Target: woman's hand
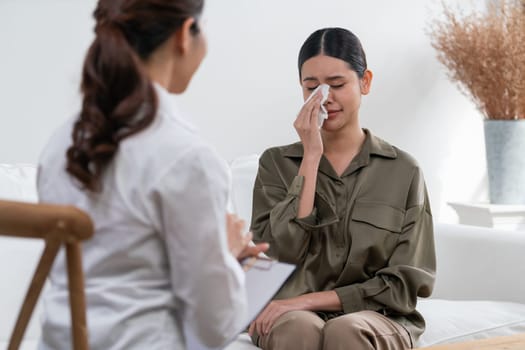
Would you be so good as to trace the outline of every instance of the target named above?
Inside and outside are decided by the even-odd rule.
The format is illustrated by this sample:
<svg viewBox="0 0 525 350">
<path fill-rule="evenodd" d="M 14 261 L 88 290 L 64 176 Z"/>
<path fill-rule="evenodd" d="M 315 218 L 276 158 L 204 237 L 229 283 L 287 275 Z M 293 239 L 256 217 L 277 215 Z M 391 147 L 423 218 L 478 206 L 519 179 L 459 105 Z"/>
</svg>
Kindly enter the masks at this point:
<svg viewBox="0 0 525 350">
<path fill-rule="evenodd" d="M 245 234 L 243 230 L 245 222 L 234 214 L 227 214 L 226 219 L 228 243 L 229 249 L 232 255 L 240 261 L 245 258 L 252 256 L 257 256 L 259 253 L 264 252 L 269 249 L 269 244 L 265 243 L 255 244 L 251 243 L 252 238 L 253 236 L 251 232 Z"/>
<path fill-rule="evenodd" d="M 338 311 L 342 310 L 342 306 L 341 301 L 335 291 L 331 290 L 332 291 L 326 291 L 310 293 L 287 299 L 271 301 L 266 307 L 250 325 L 248 332 L 251 336 L 255 330 L 260 336 L 268 335 L 276 320 L 286 312 L 299 310 L 322 311 Z"/>
<path fill-rule="evenodd" d="M 301 310 L 303 308 L 293 299 L 287 299 L 283 300 L 272 300 L 250 325 L 248 332 L 250 336 L 256 331 L 259 336 L 263 336 L 268 334 L 273 326 L 276 320 L 285 313 L 291 311 L 297 310 Z"/>
<path fill-rule="evenodd" d="M 320 158 L 323 153 L 323 145 L 320 130 L 318 126 L 318 116 L 320 111 L 322 96 L 320 91 L 302 107 L 294 123 L 294 127 L 299 136 L 304 149 L 304 157 L 311 156 Z"/>
</svg>

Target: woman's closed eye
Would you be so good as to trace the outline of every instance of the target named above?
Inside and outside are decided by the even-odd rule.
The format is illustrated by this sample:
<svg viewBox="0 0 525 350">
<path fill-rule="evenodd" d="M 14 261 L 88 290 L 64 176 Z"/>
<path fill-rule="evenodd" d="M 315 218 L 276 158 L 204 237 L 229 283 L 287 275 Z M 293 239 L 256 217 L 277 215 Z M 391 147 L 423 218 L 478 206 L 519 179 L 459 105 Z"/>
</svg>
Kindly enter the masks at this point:
<svg viewBox="0 0 525 350">
<path fill-rule="evenodd" d="M 344 83 L 340 83 L 342 84 L 330 85 L 330 88 L 337 89 L 341 88 L 346 84 Z M 313 87 L 307 87 L 305 88 L 309 91 L 313 91 L 314 90 L 319 86 L 315 86 Z"/>
</svg>

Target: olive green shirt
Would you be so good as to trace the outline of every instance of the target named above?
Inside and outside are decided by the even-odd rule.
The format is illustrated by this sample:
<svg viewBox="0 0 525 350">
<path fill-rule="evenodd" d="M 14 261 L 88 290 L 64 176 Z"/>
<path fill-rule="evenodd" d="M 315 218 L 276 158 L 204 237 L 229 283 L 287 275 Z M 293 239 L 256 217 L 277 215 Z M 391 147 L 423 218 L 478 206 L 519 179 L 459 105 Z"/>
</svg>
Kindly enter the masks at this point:
<svg viewBox="0 0 525 350">
<path fill-rule="evenodd" d="M 281 261 L 297 264 L 298 268 L 277 294 L 275 299 L 283 299 L 313 292 L 334 290 L 341 300 L 343 311 L 317 313 L 325 319 L 363 310 L 375 310 L 402 324 L 409 332 L 414 343 L 424 330 L 424 318 L 415 310 L 418 297 L 429 297 L 433 288 L 436 268 L 431 209 L 421 169 L 410 155 L 375 136 L 365 129 L 366 138 L 361 149 L 341 176 L 337 175 L 326 158 L 322 157 L 319 166 L 313 212 L 307 218 L 297 219 L 297 211 L 304 178 L 297 176 L 303 155 L 302 143 L 267 149 L 261 157 L 254 187 L 252 222 L 251 227 L 255 242 L 270 242 L 269 255 Z"/>
</svg>

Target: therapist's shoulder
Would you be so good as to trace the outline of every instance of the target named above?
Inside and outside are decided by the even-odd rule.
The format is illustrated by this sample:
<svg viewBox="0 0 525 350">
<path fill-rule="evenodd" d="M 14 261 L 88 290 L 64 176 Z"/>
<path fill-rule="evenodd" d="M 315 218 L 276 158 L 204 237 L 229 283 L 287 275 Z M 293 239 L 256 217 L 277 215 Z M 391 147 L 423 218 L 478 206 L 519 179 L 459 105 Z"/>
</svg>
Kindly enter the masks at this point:
<svg viewBox="0 0 525 350">
<path fill-rule="evenodd" d="M 72 133 L 74 124 L 77 117 L 76 115 L 68 119 L 59 126 L 54 129 L 41 151 L 38 158 L 39 169 L 48 168 L 62 169 L 66 159 L 66 152 L 72 143 Z"/>
<path fill-rule="evenodd" d="M 187 119 L 182 115 L 163 109 L 159 109 L 153 121 L 142 131 L 123 140 L 119 146 L 123 154 L 131 155 L 143 161 L 169 162 L 185 156 L 189 153 L 205 153 L 210 152 L 211 147 L 200 135 L 197 128 Z"/>
<path fill-rule="evenodd" d="M 186 179 L 190 182 L 188 176 L 197 179 L 209 178 L 217 182 L 227 182 L 228 176 L 226 163 L 220 156 L 211 144 L 205 140 L 191 124 L 184 120 L 172 115 L 157 115 L 154 121 L 143 131 L 124 140 L 119 147 L 118 166 L 121 171 L 128 173 L 132 170 L 140 183 L 146 182 L 154 184 L 166 178 Z"/>
</svg>

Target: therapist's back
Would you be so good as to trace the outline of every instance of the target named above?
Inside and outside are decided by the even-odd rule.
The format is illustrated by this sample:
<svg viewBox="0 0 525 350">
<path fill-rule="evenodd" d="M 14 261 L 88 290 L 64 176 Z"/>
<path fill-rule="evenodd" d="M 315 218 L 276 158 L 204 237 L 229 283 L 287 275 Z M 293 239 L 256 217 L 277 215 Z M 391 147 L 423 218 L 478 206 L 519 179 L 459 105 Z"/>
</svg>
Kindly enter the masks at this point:
<svg viewBox="0 0 525 350">
<path fill-rule="evenodd" d="M 246 307 L 243 273 L 238 262 L 228 249 L 225 215 L 229 177 L 226 167 L 210 146 L 199 137 L 192 126 L 176 108 L 171 93 L 182 93 L 205 55 L 206 45 L 198 20 L 203 8 L 203 0 L 100 0 L 95 11 L 96 36 L 87 54 L 83 68 L 81 90 L 83 99 L 80 112 L 57 130 L 42 153 L 39 166 L 38 187 L 40 201 L 74 205 L 88 212 L 95 224 L 95 236 L 83 246 L 89 344 L 91 349 L 184 349 L 183 325 L 189 325 L 202 342 L 210 346 L 220 346 L 242 328 Z M 69 349 L 71 345 L 65 256 L 61 251 L 50 275 L 51 286 L 44 297 L 44 317 L 40 349 Z"/>
</svg>

